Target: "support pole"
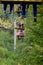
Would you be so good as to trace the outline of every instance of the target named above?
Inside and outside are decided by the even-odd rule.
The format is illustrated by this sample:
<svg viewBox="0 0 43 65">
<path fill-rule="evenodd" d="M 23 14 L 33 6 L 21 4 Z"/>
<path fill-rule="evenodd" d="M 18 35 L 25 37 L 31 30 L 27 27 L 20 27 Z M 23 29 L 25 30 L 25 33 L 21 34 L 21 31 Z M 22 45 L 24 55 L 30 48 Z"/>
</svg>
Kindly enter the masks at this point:
<svg viewBox="0 0 43 65">
<path fill-rule="evenodd" d="M 16 51 L 16 29 L 15 28 L 16 24 L 16 20 L 14 20 L 13 12 L 10 17 L 11 22 L 14 27 L 14 51 Z"/>
<path fill-rule="evenodd" d="M 14 21 L 14 51 L 16 51 L 16 28 L 15 30 L 16 25 L 16 21 Z"/>
<path fill-rule="evenodd" d="M 16 25 L 16 21 L 14 15 L 14 4 L 12 3 L 10 3 L 10 18 L 11 22 L 14 27 L 14 51 L 16 51 L 16 31 L 15 27 Z"/>
</svg>

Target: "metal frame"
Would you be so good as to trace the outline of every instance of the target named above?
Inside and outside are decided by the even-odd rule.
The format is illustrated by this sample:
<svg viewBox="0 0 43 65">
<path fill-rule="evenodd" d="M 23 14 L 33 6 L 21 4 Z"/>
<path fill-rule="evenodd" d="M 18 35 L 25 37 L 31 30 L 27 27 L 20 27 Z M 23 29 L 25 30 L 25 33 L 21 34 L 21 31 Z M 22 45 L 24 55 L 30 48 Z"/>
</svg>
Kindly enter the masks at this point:
<svg viewBox="0 0 43 65">
<path fill-rule="evenodd" d="M 33 1 L 35 2 L 29 1 L 0 1 L 1 4 L 5 3 L 10 4 L 10 3 L 17 4 L 25 3 L 28 4 L 34 4 L 34 3 L 38 4 L 42 4 L 43 2 L 43 1 L 41 2 L 37 2 Z"/>
</svg>

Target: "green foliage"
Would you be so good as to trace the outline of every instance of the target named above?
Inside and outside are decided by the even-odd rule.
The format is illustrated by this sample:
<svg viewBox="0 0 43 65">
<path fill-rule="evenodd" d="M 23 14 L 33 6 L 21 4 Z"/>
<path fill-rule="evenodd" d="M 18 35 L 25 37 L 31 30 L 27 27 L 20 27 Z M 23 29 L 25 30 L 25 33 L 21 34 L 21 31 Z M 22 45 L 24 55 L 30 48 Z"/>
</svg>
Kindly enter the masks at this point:
<svg viewBox="0 0 43 65">
<path fill-rule="evenodd" d="M 19 61 L 21 64 L 22 65 L 43 65 L 43 21 L 42 20 L 43 18 L 41 17 L 39 18 L 38 16 L 37 22 L 31 22 L 34 20 L 28 17 L 26 20 L 26 36 L 25 40 L 26 46 L 24 47 L 19 55 Z M 39 13 L 40 13 L 40 12 L 39 11 Z M 42 13 L 42 15 L 43 15 L 43 14 Z"/>
<path fill-rule="evenodd" d="M 6 48 L 0 47 L 0 57 L 3 58 L 7 57 L 8 50 Z"/>
<path fill-rule="evenodd" d="M 0 32 L 0 65 L 39 65 L 43 65 L 43 18 L 41 17 L 43 15 L 43 11 L 42 13 L 40 13 L 40 9 L 39 8 L 42 6 L 40 5 L 41 6 L 38 5 L 38 14 L 42 14 L 40 16 L 40 17 L 37 18 L 37 22 L 33 22 L 33 18 L 31 18 L 27 17 L 25 20 L 25 24 L 24 22 L 25 26 L 25 37 L 23 42 L 22 42 L 18 40 L 17 41 L 17 48 L 16 53 L 13 48 L 14 46 L 14 40 L 13 33 L 13 29 L 9 30 L 10 31 L 5 31 L 1 29 Z M 28 12 L 32 11 L 32 8 L 29 8 L 31 10 Z M 31 5 L 29 6 L 31 7 Z M 31 15 L 33 15 L 32 13 Z M 20 64 L 18 64 L 18 63 L 19 63 Z M 39 16 L 39 15 L 38 15 L 38 16 Z"/>
</svg>

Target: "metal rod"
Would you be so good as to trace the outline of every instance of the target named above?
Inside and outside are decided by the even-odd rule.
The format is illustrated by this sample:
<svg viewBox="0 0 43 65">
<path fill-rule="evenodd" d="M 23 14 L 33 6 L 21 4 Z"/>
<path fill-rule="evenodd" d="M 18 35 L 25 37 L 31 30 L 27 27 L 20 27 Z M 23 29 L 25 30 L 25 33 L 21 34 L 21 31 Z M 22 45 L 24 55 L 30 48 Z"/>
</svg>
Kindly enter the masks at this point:
<svg viewBox="0 0 43 65">
<path fill-rule="evenodd" d="M 16 31 L 15 27 L 16 25 L 16 21 L 14 21 L 14 51 L 16 51 Z"/>
</svg>

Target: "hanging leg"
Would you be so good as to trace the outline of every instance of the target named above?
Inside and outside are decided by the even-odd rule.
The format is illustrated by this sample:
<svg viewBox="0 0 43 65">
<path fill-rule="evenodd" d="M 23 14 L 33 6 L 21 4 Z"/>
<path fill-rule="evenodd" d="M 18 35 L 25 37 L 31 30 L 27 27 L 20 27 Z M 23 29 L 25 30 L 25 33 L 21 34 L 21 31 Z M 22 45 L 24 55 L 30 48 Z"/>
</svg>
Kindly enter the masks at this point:
<svg viewBox="0 0 43 65">
<path fill-rule="evenodd" d="M 26 5 L 27 12 L 28 12 L 29 4 Z"/>
<path fill-rule="evenodd" d="M 10 15 L 10 20 L 13 25 L 13 22 L 15 22 L 11 20 L 15 20 L 13 19 L 14 17 L 14 13 L 13 15 L 14 11 L 14 4 L 12 3 L 10 3 L 10 13 L 9 17 Z"/>
<path fill-rule="evenodd" d="M 7 15 L 6 15 L 7 3 L 5 3 L 3 4 L 4 8 L 3 6 L 4 10 L 3 22 L 4 21 L 6 21 Z"/>
<path fill-rule="evenodd" d="M 33 8 L 34 20 L 36 23 L 37 19 L 37 4 L 33 4 Z"/>
<path fill-rule="evenodd" d="M 13 3 L 10 3 L 10 13 L 14 12 L 13 11 L 14 5 Z"/>
<path fill-rule="evenodd" d="M 26 4 L 26 16 L 28 17 L 29 16 L 28 13 L 29 4 Z"/>
<path fill-rule="evenodd" d="M 4 3 L 4 11 L 6 14 L 7 5 L 8 4 Z"/>
<path fill-rule="evenodd" d="M 21 10 L 21 5 L 20 4 L 16 5 L 18 6 L 17 13 L 20 18 Z"/>
<path fill-rule="evenodd" d="M 22 3 L 22 17 L 24 18 L 26 15 L 26 9 L 25 11 L 26 7 L 26 4 L 24 3 Z"/>
</svg>

